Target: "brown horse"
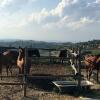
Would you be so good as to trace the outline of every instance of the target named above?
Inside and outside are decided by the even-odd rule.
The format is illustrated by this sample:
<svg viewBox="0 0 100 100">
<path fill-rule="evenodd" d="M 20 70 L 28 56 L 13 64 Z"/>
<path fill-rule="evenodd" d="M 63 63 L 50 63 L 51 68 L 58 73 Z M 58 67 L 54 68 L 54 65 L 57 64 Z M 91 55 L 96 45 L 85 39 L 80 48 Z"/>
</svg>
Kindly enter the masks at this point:
<svg viewBox="0 0 100 100">
<path fill-rule="evenodd" d="M 29 74 L 31 65 L 31 57 L 29 56 L 27 56 L 27 63 L 25 62 L 25 57 L 26 56 L 25 53 L 25 48 L 19 48 L 19 54 L 17 60 L 17 65 L 19 69 L 19 74 L 24 74 L 24 69 L 25 63 L 27 64 L 27 69 L 26 69 L 28 74 Z M 28 50 L 27 53 L 28 55 Z"/>
<path fill-rule="evenodd" d="M 0 73 L 2 76 L 2 72 L 3 66 L 5 66 L 7 75 L 8 77 L 8 72 L 9 70 L 12 76 L 12 66 L 16 64 L 17 56 L 18 56 L 18 52 L 10 49 L 8 50 L 4 51 L 6 52 L 0 53 Z"/>
<path fill-rule="evenodd" d="M 90 79 L 91 75 L 94 69 L 96 69 L 98 73 L 100 65 L 100 53 L 99 55 L 91 56 L 93 55 L 87 56 L 85 56 L 85 60 L 84 61 L 86 69 L 87 75 L 87 79 L 91 80 Z M 97 76 L 98 78 L 98 75 Z M 97 81 L 98 81 L 98 80 L 97 79 Z"/>
</svg>

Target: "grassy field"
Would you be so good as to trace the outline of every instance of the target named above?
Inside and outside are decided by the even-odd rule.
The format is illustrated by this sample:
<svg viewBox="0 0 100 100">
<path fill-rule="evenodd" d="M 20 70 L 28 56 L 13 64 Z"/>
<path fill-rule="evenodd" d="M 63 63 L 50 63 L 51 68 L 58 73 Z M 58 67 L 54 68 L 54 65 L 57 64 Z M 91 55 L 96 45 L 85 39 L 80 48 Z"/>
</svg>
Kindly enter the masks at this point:
<svg viewBox="0 0 100 100">
<path fill-rule="evenodd" d="M 92 54 L 95 55 L 100 54 L 100 49 L 96 49 L 98 50 L 92 50 Z"/>
</svg>

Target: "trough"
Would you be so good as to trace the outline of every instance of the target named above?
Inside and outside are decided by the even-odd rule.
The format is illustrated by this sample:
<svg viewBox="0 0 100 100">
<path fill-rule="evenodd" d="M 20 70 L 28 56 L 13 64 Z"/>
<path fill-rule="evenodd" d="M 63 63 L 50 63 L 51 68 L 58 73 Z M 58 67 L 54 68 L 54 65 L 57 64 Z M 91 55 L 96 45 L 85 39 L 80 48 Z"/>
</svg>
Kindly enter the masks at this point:
<svg viewBox="0 0 100 100">
<path fill-rule="evenodd" d="M 68 88 L 72 89 L 70 88 L 74 89 L 78 87 L 78 82 L 76 81 L 55 81 L 51 82 L 59 89 L 59 92 L 62 92 L 62 88 L 65 89 L 63 88 L 67 88 L 70 89 Z M 81 87 L 89 87 L 95 85 L 93 83 L 87 80 L 83 80 L 82 82 L 81 80 Z"/>
</svg>

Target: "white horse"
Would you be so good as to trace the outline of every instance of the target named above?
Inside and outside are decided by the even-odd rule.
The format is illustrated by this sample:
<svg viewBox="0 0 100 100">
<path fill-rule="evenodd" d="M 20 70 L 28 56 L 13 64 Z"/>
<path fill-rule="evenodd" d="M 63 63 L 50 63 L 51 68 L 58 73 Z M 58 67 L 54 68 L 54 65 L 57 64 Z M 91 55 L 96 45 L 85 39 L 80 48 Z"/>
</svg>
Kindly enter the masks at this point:
<svg viewBox="0 0 100 100">
<path fill-rule="evenodd" d="M 75 75 L 79 74 L 78 73 L 77 69 L 76 68 L 77 59 L 79 55 L 79 54 L 74 51 L 73 53 L 73 50 L 68 49 L 70 56 L 71 56 L 69 61 L 70 61 L 71 66 L 74 71 Z M 73 60 L 73 57 L 76 61 L 76 64 Z"/>
</svg>

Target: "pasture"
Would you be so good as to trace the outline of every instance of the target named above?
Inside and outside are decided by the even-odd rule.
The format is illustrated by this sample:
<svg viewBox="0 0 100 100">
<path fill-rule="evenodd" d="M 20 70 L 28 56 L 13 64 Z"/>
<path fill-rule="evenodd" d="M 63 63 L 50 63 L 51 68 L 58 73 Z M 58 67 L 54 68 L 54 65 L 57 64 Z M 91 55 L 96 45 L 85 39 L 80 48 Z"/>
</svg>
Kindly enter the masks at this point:
<svg viewBox="0 0 100 100">
<path fill-rule="evenodd" d="M 99 84 L 95 84 L 95 86 L 93 86 L 89 89 L 84 89 L 84 92 L 83 90 L 79 93 L 78 89 L 77 89 L 73 91 L 73 88 L 66 88 L 64 93 L 59 94 L 58 92 L 57 94 L 57 89 L 52 82 L 53 81 L 59 80 L 61 81 L 66 80 L 70 80 L 72 81 L 76 79 L 73 77 L 69 77 L 65 75 L 70 75 L 74 74 L 74 72 L 69 64 L 68 59 L 64 61 L 64 64 L 60 63 L 58 58 L 54 59 L 52 59 L 53 57 L 50 58 L 46 57 L 40 57 L 42 58 L 34 57 L 36 58 L 32 59 L 32 65 L 30 71 L 30 76 L 35 76 L 33 77 L 29 77 L 29 79 L 27 81 L 27 96 L 25 99 L 23 96 L 23 92 L 24 92 L 20 85 L 0 85 L 0 100 L 6 100 L 7 97 L 11 99 L 7 99 L 10 100 L 44 100 L 56 100 L 54 99 L 61 100 L 72 99 L 72 100 L 76 99 L 77 100 L 81 100 L 83 98 L 95 98 L 100 99 L 100 86 Z M 8 77 L 3 77 L 1 81 L 0 79 L 0 83 L 3 82 L 14 82 L 16 83 L 22 81 L 22 77 L 18 77 L 18 68 L 15 66 L 13 66 L 12 71 L 12 76 L 17 76 L 15 77 L 11 77 L 10 72 Z M 81 74 L 85 76 L 86 78 L 86 73 L 85 69 L 81 69 Z M 6 76 L 6 70 L 3 66 L 3 76 Z M 35 77 L 36 76 L 47 76 L 46 78 L 40 77 Z M 57 52 L 53 52 L 52 55 L 55 55 L 56 53 Z M 51 53 L 45 53 L 48 55 Z M 92 78 L 91 81 L 94 81 Z M 100 81 L 100 76 L 99 79 Z M 41 60 L 41 64 L 40 62 Z M 63 76 L 65 77 L 62 77 Z"/>
<path fill-rule="evenodd" d="M 96 50 L 92 50 L 92 54 L 95 55 L 100 54 L 100 49 L 94 49 Z"/>
</svg>

